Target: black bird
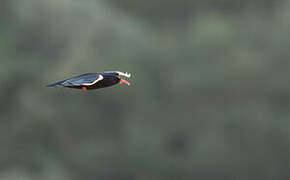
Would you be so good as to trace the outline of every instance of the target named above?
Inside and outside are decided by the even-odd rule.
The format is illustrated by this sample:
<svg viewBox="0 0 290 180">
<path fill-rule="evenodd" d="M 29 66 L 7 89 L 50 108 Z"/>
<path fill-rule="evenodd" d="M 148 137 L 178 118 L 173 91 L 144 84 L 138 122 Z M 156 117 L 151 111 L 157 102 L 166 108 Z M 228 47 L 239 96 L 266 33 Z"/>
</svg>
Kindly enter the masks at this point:
<svg viewBox="0 0 290 180">
<path fill-rule="evenodd" d="M 50 84 L 45 87 L 60 87 L 73 88 L 85 90 L 90 90 L 108 87 L 120 83 L 126 84 L 126 85 L 130 86 L 129 82 L 123 79 L 121 79 L 121 75 L 122 76 L 129 78 L 131 77 L 131 74 L 126 72 L 114 71 L 105 71 L 107 72 L 97 73 L 88 73 L 84 74 L 74 77 L 58 82 L 51 84 Z"/>
</svg>

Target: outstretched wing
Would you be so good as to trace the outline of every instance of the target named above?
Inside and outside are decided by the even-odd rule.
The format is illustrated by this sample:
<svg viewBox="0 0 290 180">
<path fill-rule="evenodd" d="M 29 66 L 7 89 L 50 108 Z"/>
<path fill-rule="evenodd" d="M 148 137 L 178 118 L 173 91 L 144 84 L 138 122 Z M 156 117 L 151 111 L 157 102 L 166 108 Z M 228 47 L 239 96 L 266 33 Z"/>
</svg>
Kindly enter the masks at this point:
<svg viewBox="0 0 290 180">
<path fill-rule="evenodd" d="M 52 84 L 46 86 L 49 87 L 63 86 L 67 87 L 80 86 L 90 86 L 100 81 L 104 78 L 101 74 L 93 73 L 89 73 L 85 74 L 68 79 Z"/>
</svg>

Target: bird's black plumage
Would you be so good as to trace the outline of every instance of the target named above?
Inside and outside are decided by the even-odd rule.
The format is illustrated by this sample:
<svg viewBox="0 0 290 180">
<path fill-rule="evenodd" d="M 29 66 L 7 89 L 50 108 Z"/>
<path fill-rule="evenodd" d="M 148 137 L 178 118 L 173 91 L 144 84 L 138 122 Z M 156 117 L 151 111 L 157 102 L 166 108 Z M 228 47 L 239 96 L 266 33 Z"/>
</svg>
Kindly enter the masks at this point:
<svg viewBox="0 0 290 180">
<path fill-rule="evenodd" d="M 96 73 L 88 73 L 77 76 L 67 79 L 51 84 L 50 84 L 45 87 L 63 87 L 80 89 L 87 90 L 103 88 L 107 87 L 112 86 L 119 83 L 124 83 L 128 85 L 130 85 L 130 83 L 120 78 L 122 77 L 119 76 L 124 76 L 128 78 L 130 78 L 131 75 L 129 73 L 125 73 L 118 71 L 106 71 L 108 72 Z"/>
</svg>

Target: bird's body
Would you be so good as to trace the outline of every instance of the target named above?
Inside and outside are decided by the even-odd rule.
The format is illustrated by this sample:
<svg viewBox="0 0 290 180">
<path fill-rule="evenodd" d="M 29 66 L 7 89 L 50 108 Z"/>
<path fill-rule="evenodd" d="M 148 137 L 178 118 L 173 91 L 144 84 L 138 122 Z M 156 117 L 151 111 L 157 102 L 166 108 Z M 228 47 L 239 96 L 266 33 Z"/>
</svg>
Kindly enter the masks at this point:
<svg viewBox="0 0 290 180">
<path fill-rule="evenodd" d="M 86 90 L 90 90 L 108 87 L 119 83 L 123 83 L 128 85 L 129 87 L 130 83 L 120 78 L 120 76 L 124 76 L 128 78 L 130 78 L 131 74 L 118 71 L 106 71 L 108 72 L 96 73 L 88 73 L 73 77 L 59 82 L 47 85 L 46 87 L 62 87 L 79 89 Z"/>
</svg>

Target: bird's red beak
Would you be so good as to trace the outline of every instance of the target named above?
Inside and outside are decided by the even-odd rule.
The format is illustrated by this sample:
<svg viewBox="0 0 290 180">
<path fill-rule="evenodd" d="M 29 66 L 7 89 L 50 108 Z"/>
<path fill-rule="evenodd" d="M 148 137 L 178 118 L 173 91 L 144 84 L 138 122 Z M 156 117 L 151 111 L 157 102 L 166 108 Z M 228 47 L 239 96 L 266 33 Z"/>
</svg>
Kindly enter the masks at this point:
<svg viewBox="0 0 290 180">
<path fill-rule="evenodd" d="M 129 86 L 130 86 L 130 82 L 127 81 L 123 79 L 121 79 L 120 82 L 121 83 L 125 84 Z"/>
</svg>

